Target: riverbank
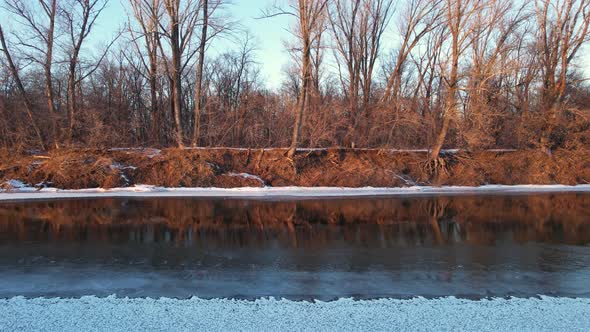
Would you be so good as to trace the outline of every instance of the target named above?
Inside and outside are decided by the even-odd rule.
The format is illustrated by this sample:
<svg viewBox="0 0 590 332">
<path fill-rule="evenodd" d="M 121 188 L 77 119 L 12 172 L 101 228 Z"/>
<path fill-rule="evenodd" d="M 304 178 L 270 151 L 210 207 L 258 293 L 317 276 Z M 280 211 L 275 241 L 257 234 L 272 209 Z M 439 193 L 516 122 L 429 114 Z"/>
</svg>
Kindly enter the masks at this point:
<svg viewBox="0 0 590 332">
<path fill-rule="evenodd" d="M 18 154 L 5 151 L 0 153 L 0 183 L 5 191 L 25 187 L 71 189 L 104 188 L 135 188 L 139 185 L 174 188 L 212 188 L 267 187 L 336 187 L 359 188 L 367 187 L 390 188 L 429 186 L 467 186 L 528 184 L 533 185 L 573 185 L 590 183 L 590 150 L 578 151 L 557 150 L 551 155 L 537 151 L 491 150 L 476 152 L 448 150 L 442 154 L 447 169 L 434 176 L 424 170 L 428 152 L 424 150 L 330 149 L 301 149 L 293 159 L 286 158 L 286 149 L 235 149 L 227 148 L 163 149 L 136 149 L 72 150 L 63 149 L 45 154 Z"/>
<path fill-rule="evenodd" d="M 584 331 L 590 328 L 590 299 L 553 298 L 547 297 L 522 299 L 518 298 L 473 301 L 454 298 L 425 299 L 419 298 L 404 300 L 387 299 L 360 301 L 345 299 L 329 302 L 315 302 L 263 299 L 252 301 L 221 299 L 206 300 L 197 298 L 182 300 L 165 298 L 155 299 L 136 299 L 109 297 L 105 298 L 85 297 L 78 299 L 27 299 L 19 297 L 0 301 L 0 329 L 8 331 L 81 331 L 173 330 L 178 331 L 200 330 L 217 331 L 252 330 L 264 331 L 277 330 L 339 330 L 343 331 L 378 330 L 452 331 L 458 330 L 489 331 L 515 330 L 524 331 Z"/>
</svg>

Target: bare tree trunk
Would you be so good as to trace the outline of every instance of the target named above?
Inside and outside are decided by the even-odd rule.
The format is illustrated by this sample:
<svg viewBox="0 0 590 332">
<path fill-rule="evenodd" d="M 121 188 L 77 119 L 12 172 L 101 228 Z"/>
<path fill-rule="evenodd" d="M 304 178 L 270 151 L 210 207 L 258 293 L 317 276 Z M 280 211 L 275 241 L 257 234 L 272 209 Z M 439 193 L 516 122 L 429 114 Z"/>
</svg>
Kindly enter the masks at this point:
<svg viewBox="0 0 590 332">
<path fill-rule="evenodd" d="M 152 132 L 156 137 L 156 142 L 161 143 L 162 131 L 162 116 L 159 107 L 158 97 L 157 94 L 158 90 L 157 85 L 157 60 L 154 53 L 153 55 L 150 55 L 149 83 L 150 89 L 150 100 L 152 111 Z"/>
<path fill-rule="evenodd" d="M 45 81 L 45 93 L 47 101 L 49 113 L 51 118 L 53 142 L 54 148 L 59 149 L 59 137 L 57 127 L 57 114 L 54 99 L 54 93 L 52 79 L 53 52 L 55 29 L 55 20 L 57 9 L 56 0 L 51 0 L 51 4 L 48 11 L 49 23 L 49 28 L 47 32 L 47 36 L 46 57 L 44 65 Z"/>
<path fill-rule="evenodd" d="M 170 26 L 169 37 L 171 46 L 172 60 L 171 81 L 172 79 L 172 93 L 173 113 L 176 130 L 176 142 L 178 147 L 181 148 L 184 146 L 182 124 L 181 120 L 182 108 L 182 53 L 183 47 L 181 47 L 180 22 L 180 0 L 166 0 L 165 5 L 170 21 Z"/>
<path fill-rule="evenodd" d="M 292 137 L 290 148 L 288 152 L 288 157 L 292 158 L 295 154 L 300 134 L 303 121 L 303 115 L 306 109 L 308 93 L 309 79 L 310 51 L 310 45 L 306 42 L 304 42 L 303 58 L 302 71 L 302 88 L 298 105 Z"/>
<path fill-rule="evenodd" d="M 183 136 L 181 123 L 182 101 L 182 86 L 180 68 L 180 57 L 178 44 L 177 42 L 173 44 L 172 66 L 173 68 L 173 91 L 174 113 L 174 118 L 176 129 L 176 141 L 179 148 L 183 148 Z M 178 24 L 173 24 L 172 28 L 173 32 L 172 34 L 175 41 L 178 36 Z"/>
<path fill-rule="evenodd" d="M 209 17 L 208 8 L 208 0 L 203 0 L 203 24 L 200 44 L 199 47 L 199 57 L 197 67 L 197 72 L 195 92 L 194 124 L 194 132 L 192 146 L 199 146 L 200 130 L 200 117 L 201 105 L 202 83 L 204 62 L 205 50 L 207 39 L 208 17 Z"/>
<path fill-rule="evenodd" d="M 77 108 L 76 102 L 75 83 L 75 70 L 76 64 L 70 64 L 68 83 L 68 104 L 69 120 L 68 143 L 71 145 L 73 141 L 75 125 L 75 116 Z"/>
</svg>

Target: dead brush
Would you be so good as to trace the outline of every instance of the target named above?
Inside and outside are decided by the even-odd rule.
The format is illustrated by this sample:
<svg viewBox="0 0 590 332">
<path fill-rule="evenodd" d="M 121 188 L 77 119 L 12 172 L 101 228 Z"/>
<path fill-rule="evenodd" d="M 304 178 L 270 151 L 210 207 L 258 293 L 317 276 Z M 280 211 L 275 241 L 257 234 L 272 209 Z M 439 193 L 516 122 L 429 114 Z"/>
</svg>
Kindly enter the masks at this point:
<svg viewBox="0 0 590 332">
<path fill-rule="evenodd" d="M 46 159 L 32 168 L 29 178 L 31 183 L 49 183 L 58 188 L 78 189 L 99 187 L 104 188 L 110 188 L 122 185 L 122 176 L 121 170 L 112 167 L 113 161 L 111 158 L 89 153 L 71 152 L 61 152 L 52 154 Z"/>
<path fill-rule="evenodd" d="M 154 158 L 144 161 L 141 165 L 141 171 L 137 176 L 136 182 L 146 184 L 150 184 L 159 186 L 180 187 L 205 187 L 213 185 L 215 176 L 221 174 L 222 170 L 216 163 L 207 161 L 198 154 L 185 153 L 184 151 L 171 149 Z"/>
<path fill-rule="evenodd" d="M 29 158 L 22 156 L 16 157 L 15 155 L 7 154 L 0 152 L 0 182 L 2 182 L 13 179 L 18 179 L 22 178 L 23 173 L 26 173 L 27 168 L 30 163 Z"/>
<path fill-rule="evenodd" d="M 419 185 L 546 184 L 560 183 L 565 184 L 588 183 L 590 179 L 590 148 L 582 148 L 572 151 L 557 148 L 550 156 L 537 149 L 505 152 L 479 151 L 444 154 L 435 162 L 426 165 L 424 152 L 399 152 L 372 150 L 331 149 L 319 151 L 300 151 L 292 161 L 284 156 L 284 149 L 251 151 L 249 159 L 246 151 L 167 149 L 153 155 L 135 151 L 77 150 L 63 149 L 38 157 L 28 154 L 16 154 L 4 153 L 0 159 L 0 183 L 10 180 L 17 180 L 40 187 L 49 186 L 66 189 L 93 188 L 97 187 L 108 188 L 138 184 L 172 187 L 204 187 L 259 186 L 261 181 L 239 175 L 243 173 L 253 174 L 263 179 L 265 185 L 276 186 L 336 186 L 353 187 L 372 186 L 377 187 Z"/>
<path fill-rule="evenodd" d="M 477 186 L 487 184 L 489 183 L 489 178 L 487 172 L 480 159 L 477 153 L 467 152 L 460 152 L 453 155 L 448 163 L 447 173 L 439 177 L 437 180 L 444 183 L 446 185 L 462 185 Z M 481 156 L 485 158 L 485 154 Z"/>
</svg>

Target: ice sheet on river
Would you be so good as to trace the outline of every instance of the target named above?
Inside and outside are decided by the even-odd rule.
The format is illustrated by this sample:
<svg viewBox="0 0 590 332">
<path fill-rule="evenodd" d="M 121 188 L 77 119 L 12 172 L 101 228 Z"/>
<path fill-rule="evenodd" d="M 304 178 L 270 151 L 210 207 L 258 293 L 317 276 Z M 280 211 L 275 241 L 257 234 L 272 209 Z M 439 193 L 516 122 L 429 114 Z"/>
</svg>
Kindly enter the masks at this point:
<svg viewBox="0 0 590 332">
<path fill-rule="evenodd" d="M 425 195 L 448 194 L 478 194 L 493 193 L 504 194 L 515 193 L 590 192 L 590 183 L 576 186 L 560 185 L 487 185 L 475 187 L 461 186 L 444 186 L 440 187 L 424 186 L 419 186 L 388 188 L 365 187 L 359 188 L 331 187 L 264 187 L 220 188 L 168 188 L 145 185 L 138 185 L 133 187 L 106 189 L 99 188 L 75 190 L 61 190 L 53 188 L 38 189 L 30 187 L 21 187 L 14 190 L 0 192 L 0 201 L 7 200 L 51 199 L 62 198 L 89 198 L 112 197 L 221 197 L 264 198 L 283 197 L 290 198 L 339 197 L 389 196 Z"/>
<path fill-rule="evenodd" d="M 85 297 L 78 299 L 27 299 L 20 297 L 0 301 L 0 331 L 129 331 L 159 330 L 172 331 L 198 330 L 215 331 L 335 330 L 350 331 L 366 330 L 463 331 L 588 331 L 590 327 L 590 299 L 553 298 L 547 297 L 524 299 L 495 299 L 475 301 L 455 298 L 426 299 L 422 298 L 403 300 L 388 299 L 361 301 L 345 299 L 329 302 L 299 302 L 286 300 L 262 299 L 254 301 L 221 299 L 205 300 L 197 298 L 182 300 L 165 298 L 157 299 L 133 299 L 110 297 L 105 298 Z"/>
</svg>

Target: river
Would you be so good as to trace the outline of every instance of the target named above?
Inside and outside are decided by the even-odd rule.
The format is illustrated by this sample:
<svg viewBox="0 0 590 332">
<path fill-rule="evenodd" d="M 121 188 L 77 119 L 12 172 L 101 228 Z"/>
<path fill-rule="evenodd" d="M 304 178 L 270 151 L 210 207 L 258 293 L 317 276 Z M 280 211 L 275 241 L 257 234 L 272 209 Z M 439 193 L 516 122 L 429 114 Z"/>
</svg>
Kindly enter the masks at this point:
<svg viewBox="0 0 590 332">
<path fill-rule="evenodd" d="M 335 199 L 298 199 L 105 198 L 48 200 L 44 201 L 0 202 L 0 297 L 78 297 L 86 295 L 131 297 L 218 298 L 254 298 L 265 297 L 330 300 L 345 297 L 364 299 L 456 296 L 473 299 L 489 297 L 526 297 L 544 295 L 590 298 L 590 193 L 562 193 L 557 194 L 460 195 L 421 197 L 374 197 Z"/>
</svg>

